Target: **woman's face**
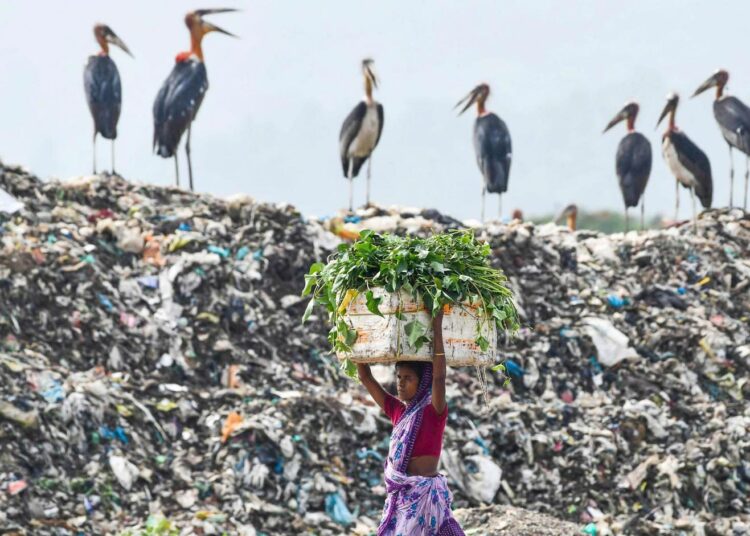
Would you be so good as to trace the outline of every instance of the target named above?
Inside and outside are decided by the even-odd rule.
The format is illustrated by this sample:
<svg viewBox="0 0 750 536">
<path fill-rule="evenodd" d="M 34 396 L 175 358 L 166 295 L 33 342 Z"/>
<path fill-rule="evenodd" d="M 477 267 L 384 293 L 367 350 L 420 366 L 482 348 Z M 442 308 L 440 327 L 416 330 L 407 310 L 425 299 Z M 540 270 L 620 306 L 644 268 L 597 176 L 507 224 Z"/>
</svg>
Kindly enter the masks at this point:
<svg viewBox="0 0 750 536">
<path fill-rule="evenodd" d="M 396 368 L 396 375 L 397 395 L 399 399 L 405 402 L 409 402 L 416 395 L 419 384 L 419 379 L 416 372 L 410 366 L 400 366 Z"/>
</svg>

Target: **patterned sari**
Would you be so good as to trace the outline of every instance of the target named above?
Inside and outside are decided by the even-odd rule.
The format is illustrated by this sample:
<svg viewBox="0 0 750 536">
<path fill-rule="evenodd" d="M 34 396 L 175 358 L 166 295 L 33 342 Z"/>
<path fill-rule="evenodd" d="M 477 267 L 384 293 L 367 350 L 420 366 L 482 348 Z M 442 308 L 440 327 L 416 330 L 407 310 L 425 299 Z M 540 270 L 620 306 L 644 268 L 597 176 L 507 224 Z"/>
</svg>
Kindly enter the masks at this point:
<svg viewBox="0 0 750 536">
<path fill-rule="evenodd" d="M 408 404 L 403 414 L 395 425 L 390 440 L 389 454 L 385 463 L 385 481 L 387 494 L 382 517 L 377 533 L 378 536 L 464 536 L 464 532 L 452 516 L 451 509 L 452 495 L 448 489 L 445 477 L 439 474 L 433 477 L 411 476 L 407 475 L 407 468 L 413 447 L 422 423 L 424 408 L 431 403 L 432 363 L 427 363 L 416 395 Z"/>
</svg>

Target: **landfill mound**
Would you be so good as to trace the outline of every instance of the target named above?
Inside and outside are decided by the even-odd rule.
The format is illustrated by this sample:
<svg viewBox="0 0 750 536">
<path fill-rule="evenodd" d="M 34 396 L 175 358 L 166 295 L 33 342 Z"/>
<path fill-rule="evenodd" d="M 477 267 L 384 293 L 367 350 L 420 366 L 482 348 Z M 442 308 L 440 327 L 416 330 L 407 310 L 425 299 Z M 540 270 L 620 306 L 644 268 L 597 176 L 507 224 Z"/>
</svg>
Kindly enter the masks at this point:
<svg viewBox="0 0 750 536">
<path fill-rule="evenodd" d="M 260 203 L 245 195 L 224 200 L 174 189 L 130 183 L 117 176 L 92 176 L 64 182 L 43 182 L 19 167 L 0 166 L 0 187 L 20 203 L 1 201 L 11 214 L 0 212 L 0 482 L 0 528 L 21 534 L 120 534 L 165 516 L 185 534 L 368 534 L 376 527 L 384 497 L 382 466 L 391 426 L 362 389 L 343 376 L 327 348 L 327 326 L 318 311 L 304 327 L 299 321 L 306 304 L 299 296 L 306 269 L 362 229 L 426 234 L 469 225 L 492 246 L 492 262 L 505 271 L 516 294 L 523 327 L 518 336 L 499 340 L 498 360 L 505 360 L 512 384 L 503 388 L 503 377 L 490 375 L 487 400 L 473 369 L 450 370 L 447 391 L 450 409 L 440 470 L 448 475 L 457 508 L 510 504 L 568 520 L 589 534 L 745 534 L 748 529 L 749 374 L 750 218 L 739 209 L 703 212 L 695 232 L 689 224 L 660 231 L 611 235 L 522 222 L 465 224 L 433 210 L 374 207 L 321 221 L 304 219 L 292 206 Z"/>
</svg>

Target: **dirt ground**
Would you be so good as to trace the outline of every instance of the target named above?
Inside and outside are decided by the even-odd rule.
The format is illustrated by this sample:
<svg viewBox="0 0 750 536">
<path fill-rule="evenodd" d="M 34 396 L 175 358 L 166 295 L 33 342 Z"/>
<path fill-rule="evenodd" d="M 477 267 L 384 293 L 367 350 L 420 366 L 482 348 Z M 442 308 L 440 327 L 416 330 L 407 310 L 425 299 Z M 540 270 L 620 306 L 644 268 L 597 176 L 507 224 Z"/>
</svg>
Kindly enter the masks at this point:
<svg viewBox="0 0 750 536">
<path fill-rule="evenodd" d="M 567 536 L 581 534 L 581 527 L 569 522 L 560 520 L 547 515 L 505 505 L 495 505 L 483 507 L 457 510 L 453 513 L 468 536 Z"/>
</svg>

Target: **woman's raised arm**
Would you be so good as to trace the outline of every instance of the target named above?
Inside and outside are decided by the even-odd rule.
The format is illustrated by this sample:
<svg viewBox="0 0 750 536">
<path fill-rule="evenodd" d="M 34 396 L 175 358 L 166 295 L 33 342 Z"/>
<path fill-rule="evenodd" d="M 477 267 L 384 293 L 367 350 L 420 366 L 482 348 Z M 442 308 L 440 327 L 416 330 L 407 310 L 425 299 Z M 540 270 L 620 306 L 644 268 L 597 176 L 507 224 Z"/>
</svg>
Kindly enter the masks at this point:
<svg viewBox="0 0 750 536">
<path fill-rule="evenodd" d="M 369 365 L 358 363 L 357 366 L 358 378 L 366 388 L 373 400 L 380 406 L 383 411 L 385 411 L 385 402 L 387 393 L 373 376 Z"/>
<path fill-rule="evenodd" d="M 437 316 L 433 318 L 433 369 L 432 392 L 432 404 L 437 414 L 441 415 L 446 407 L 445 392 L 446 364 L 445 352 L 443 342 L 442 332 L 443 310 L 441 309 Z"/>
</svg>

